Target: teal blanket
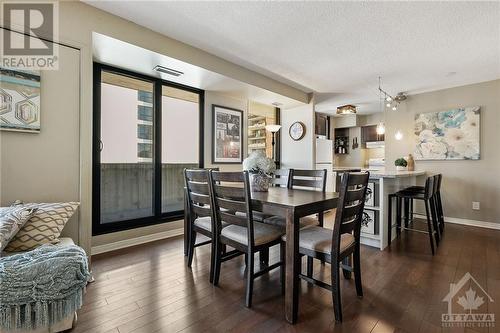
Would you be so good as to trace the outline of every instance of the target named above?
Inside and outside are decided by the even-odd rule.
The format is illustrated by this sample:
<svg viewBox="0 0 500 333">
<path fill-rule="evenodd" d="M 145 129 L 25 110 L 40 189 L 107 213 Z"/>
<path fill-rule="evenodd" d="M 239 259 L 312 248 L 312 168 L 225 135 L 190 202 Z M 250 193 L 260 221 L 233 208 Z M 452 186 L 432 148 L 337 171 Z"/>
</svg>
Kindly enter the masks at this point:
<svg viewBox="0 0 500 333">
<path fill-rule="evenodd" d="M 90 277 L 87 258 L 83 249 L 75 245 L 64 246 L 44 245 L 32 251 L 3 258 L 0 258 L 0 328 L 5 330 L 20 329 L 34 329 L 51 325 L 69 316 L 81 307 L 83 292 Z"/>
</svg>

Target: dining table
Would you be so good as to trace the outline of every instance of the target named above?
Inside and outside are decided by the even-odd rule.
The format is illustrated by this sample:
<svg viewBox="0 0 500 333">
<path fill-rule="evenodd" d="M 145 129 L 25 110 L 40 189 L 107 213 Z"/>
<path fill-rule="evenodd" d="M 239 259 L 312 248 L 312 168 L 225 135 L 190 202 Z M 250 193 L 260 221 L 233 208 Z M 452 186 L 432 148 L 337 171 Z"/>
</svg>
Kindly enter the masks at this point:
<svg viewBox="0 0 500 333">
<path fill-rule="evenodd" d="M 310 215 L 316 214 L 336 208 L 339 195 L 337 192 L 326 192 L 284 188 L 280 187 L 271 187 L 265 192 L 252 191 L 252 209 L 269 215 L 280 216 L 286 220 L 286 245 L 285 268 L 285 317 L 288 322 L 292 324 L 296 323 L 298 312 L 299 276 L 301 265 L 299 251 L 299 236 L 300 226 L 299 222 L 300 218 Z M 189 230 L 188 216 L 185 213 L 185 229 Z M 185 234 L 185 246 L 184 251 L 187 256 L 187 231 Z"/>
<path fill-rule="evenodd" d="M 299 281 L 299 275 L 301 267 L 299 251 L 299 236 L 300 226 L 299 221 L 301 217 L 319 213 L 336 208 L 339 195 L 337 192 L 327 192 L 293 189 L 278 187 L 270 187 L 267 192 L 252 192 L 252 208 L 265 214 L 283 217 L 286 221 L 286 241 L 285 272 L 285 317 L 288 322 L 293 324 L 297 321 L 298 309 Z"/>
</svg>

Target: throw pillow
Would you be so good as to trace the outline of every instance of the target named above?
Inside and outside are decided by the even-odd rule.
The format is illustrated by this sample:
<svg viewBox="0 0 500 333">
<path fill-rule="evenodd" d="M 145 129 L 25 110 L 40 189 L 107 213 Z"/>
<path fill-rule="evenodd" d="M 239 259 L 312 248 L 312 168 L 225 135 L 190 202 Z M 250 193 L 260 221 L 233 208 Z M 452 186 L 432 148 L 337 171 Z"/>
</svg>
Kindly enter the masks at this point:
<svg viewBox="0 0 500 333">
<path fill-rule="evenodd" d="M 43 244 L 50 243 L 56 243 L 64 227 L 67 222 L 75 212 L 79 205 L 79 202 L 69 202 L 65 203 L 33 203 L 19 204 L 13 207 L 36 208 L 38 209 L 31 218 L 14 237 L 9 243 L 4 251 L 12 252 L 27 251 L 35 248 Z"/>
<path fill-rule="evenodd" d="M 0 210 L 0 253 L 2 252 L 9 242 L 35 213 L 38 208 L 12 207 L 5 208 L 1 207 Z"/>
</svg>

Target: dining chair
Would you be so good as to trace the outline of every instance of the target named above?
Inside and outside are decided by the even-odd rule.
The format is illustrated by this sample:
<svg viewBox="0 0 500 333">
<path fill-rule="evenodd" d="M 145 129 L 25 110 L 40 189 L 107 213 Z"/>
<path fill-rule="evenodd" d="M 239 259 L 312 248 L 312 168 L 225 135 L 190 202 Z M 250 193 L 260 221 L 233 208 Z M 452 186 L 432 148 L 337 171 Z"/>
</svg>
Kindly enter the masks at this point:
<svg viewBox="0 0 500 333">
<path fill-rule="evenodd" d="M 290 169 L 287 183 L 287 187 L 291 189 L 311 190 L 325 192 L 326 188 L 327 169 L 319 170 Z M 324 218 L 324 213 L 322 212 L 315 216 L 307 216 L 300 219 L 300 227 L 305 228 L 311 226 L 318 225 L 323 226 Z M 264 218 L 263 222 L 269 224 L 284 228 L 286 227 L 286 221 L 283 217 L 275 216 Z M 280 182 L 276 180 L 282 187 L 285 181 Z"/>
<path fill-rule="evenodd" d="M 188 239 L 188 262 L 187 266 L 191 267 L 195 248 L 201 246 L 211 244 L 210 277 L 210 282 L 213 282 L 213 277 L 215 258 L 215 244 L 213 241 L 213 218 L 212 201 L 210 195 L 208 173 L 208 169 L 184 169 L 185 187 L 187 199 L 188 217 L 189 221 Z M 197 233 L 204 235 L 210 239 L 204 242 L 196 243 Z"/>
<path fill-rule="evenodd" d="M 210 192 L 211 190 L 215 219 L 215 252 L 214 285 L 218 285 L 222 261 L 223 262 L 234 257 L 222 257 L 222 246 L 226 245 L 235 249 L 241 254 L 245 254 L 246 262 L 246 306 L 251 307 L 252 303 L 253 285 L 254 279 L 282 265 L 282 260 L 266 267 L 257 272 L 254 271 L 254 254 L 262 250 L 281 243 L 281 237 L 284 233 L 282 229 L 266 224 L 254 221 L 248 172 L 228 172 L 210 171 L 209 176 Z M 246 212 L 243 216 L 234 212 Z M 284 274 L 283 269 L 280 274 Z"/>
<path fill-rule="evenodd" d="M 299 254 L 324 261 L 331 265 L 331 284 L 315 279 L 308 272 L 307 276 L 299 273 L 299 277 L 312 284 L 322 287 L 331 291 L 334 305 L 335 321 L 342 322 L 342 314 L 340 284 L 340 267 L 343 271 L 354 272 L 356 291 L 359 297 L 363 296 L 361 276 L 360 257 L 360 231 L 369 176 L 369 172 L 362 173 L 345 173 L 342 177 L 338 202 L 333 230 L 317 226 L 306 228 L 299 233 Z M 345 258 L 353 257 L 352 264 L 347 266 Z"/>
</svg>

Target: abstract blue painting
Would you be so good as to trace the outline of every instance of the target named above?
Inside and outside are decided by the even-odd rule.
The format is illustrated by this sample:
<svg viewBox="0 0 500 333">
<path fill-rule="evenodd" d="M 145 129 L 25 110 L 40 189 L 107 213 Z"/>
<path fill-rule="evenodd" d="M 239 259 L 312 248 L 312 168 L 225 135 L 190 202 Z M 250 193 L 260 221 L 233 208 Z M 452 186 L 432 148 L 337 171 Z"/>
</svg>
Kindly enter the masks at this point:
<svg viewBox="0 0 500 333">
<path fill-rule="evenodd" d="M 414 154 L 416 159 L 421 160 L 478 160 L 480 157 L 480 106 L 473 107 L 459 108 L 441 112 L 417 114 L 415 117 L 415 126 L 416 146 Z"/>
</svg>

